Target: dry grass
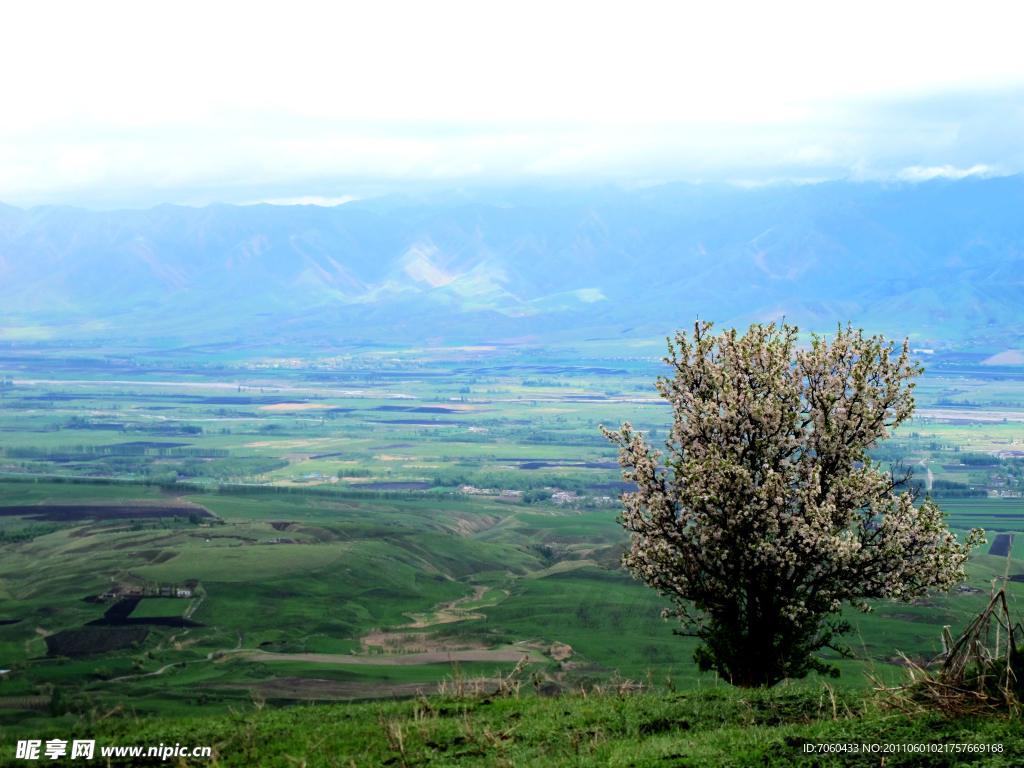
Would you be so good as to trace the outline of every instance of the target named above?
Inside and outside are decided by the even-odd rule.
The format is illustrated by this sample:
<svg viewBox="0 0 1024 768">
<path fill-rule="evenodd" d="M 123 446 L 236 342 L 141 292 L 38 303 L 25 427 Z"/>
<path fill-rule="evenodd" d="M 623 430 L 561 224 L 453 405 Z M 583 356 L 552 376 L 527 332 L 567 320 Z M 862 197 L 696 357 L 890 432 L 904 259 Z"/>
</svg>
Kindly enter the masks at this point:
<svg viewBox="0 0 1024 768">
<path fill-rule="evenodd" d="M 1021 643 L 1024 638 L 1024 624 L 1011 618 L 1005 587 L 993 591 L 989 604 L 971 623 L 959 638 L 953 639 L 948 626 L 943 628 L 943 652 L 930 663 L 920 660 L 912 660 L 901 654 L 902 665 L 907 669 L 909 681 L 902 686 L 888 687 L 875 676 L 871 676 L 884 705 L 908 714 L 920 714 L 930 710 L 951 717 L 999 713 L 1019 714 L 1024 660 Z"/>
<path fill-rule="evenodd" d="M 524 654 L 515 667 L 507 676 L 498 675 L 493 678 L 468 678 L 455 661 L 452 665 L 452 673 L 438 684 L 437 695 L 459 701 L 471 700 L 493 696 L 504 698 L 513 697 L 518 699 L 526 668 L 531 664 L 530 656 Z M 538 677 L 534 674 L 530 679 Z"/>
<path fill-rule="evenodd" d="M 360 638 L 363 654 L 370 654 L 377 648 L 377 653 L 390 654 L 428 653 L 471 650 L 485 650 L 491 646 L 479 641 L 465 640 L 460 641 L 454 640 L 433 639 L 428 633 L 418 632 L 410 632 L 402 633 L 396 632 L 374 631 Z"/>
<path fill-rule="evenodd" d="M 641 683 L 615 675 L 606 684 L 574 689 L 564 686 L 560 674 L 555 677 L 535 672 L 526 676 L 530 660 L 525 654 L 510 675 L 493 678 L 469 678 L 453 663 L 451 675 L 438 685 L 438 699 L 431 699 L 419 693 L 415 701 L 412 721 L 381 712 L 376 720 L 388 749 L 393 756 L 390 762 L 408 766 L 414 762 L 409 736 L 418 734 L 418 742 L 435 749 L 441 720 L 440 713 L 446 709 L 448 719 L 452 718 L 449 702 L 456 702 L 455 716 L 458 732 L 456 743 L 470 747 L 471 751 L 492 754 L 493 765 L 511 768 L 517 764 L 513 755 L 506 754 L 514 749 L 514 737 L 522 725 L 518 718 L 507 720 L 499 726 L 480 721 L 481 715 L 474 702 L 490 703 L 493 698 L 519 699 L 523 682 L 532 685 L 536 698 L 554 696 L 584 701 L 591 697 L 599 699 L 626 699 L 653 689 L 651 682 Z M 577 761 L 583 756 L 593 757 L 596 751 L 607 744 L 605 729 L 600 727 L 580 728 L 569 729 L 570 748 Z M 835 711 L 834 696 L 831 704 Z"/>
</svg>

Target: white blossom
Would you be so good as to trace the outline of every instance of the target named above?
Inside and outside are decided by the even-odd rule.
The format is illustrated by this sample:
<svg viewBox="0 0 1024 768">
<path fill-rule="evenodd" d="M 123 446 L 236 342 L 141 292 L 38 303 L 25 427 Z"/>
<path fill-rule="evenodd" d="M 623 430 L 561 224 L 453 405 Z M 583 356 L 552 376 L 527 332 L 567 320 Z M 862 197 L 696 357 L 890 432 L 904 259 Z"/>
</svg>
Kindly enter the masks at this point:
<svg viewBox="0 0 1024 768">
<path fill-rule="evenodd" d="M 632 573 L 674 601 L 673 615 L 706 646 L 697 659 L 743 685 L 770 683 L 825 668 L 812 652 L 834 644 L 845 626 L 829 619 L 846 603 L 867 612 L 870 598 L 916 599 L 932 588 L 946 591 L 965 578 L 963 567 L 971 548 L 984 540 L 978 529 L 963 544 L 946 528 L 941 510 L 929 499 L 917 506 L 911 492 L 897 492 L 900 478 L 872 462 L 867 452 L 913 413 L 912 378 L 922 371 L 910 362 L 907 343 L 897 355 L 891 343 L 841 326 L 832 342 L 813 335 L 810 350 L 796 350 L 796 327 L 756 324 L 742 337 L 733 330 L 712 336 L 712 323 L 698 322 L 692 335 L 679 332 L 665 360 L 674 370 L 673 378 L 659 378 L 657 389 L 672 405 L 674 422 L 664 453 L 651 447 L 629 423 L 606 435 L 619 445 L 624 479 L 640 489 L 623 495 L 622 524 L 631 532 L 632 547 L 622 560 Z"/>
</svg>

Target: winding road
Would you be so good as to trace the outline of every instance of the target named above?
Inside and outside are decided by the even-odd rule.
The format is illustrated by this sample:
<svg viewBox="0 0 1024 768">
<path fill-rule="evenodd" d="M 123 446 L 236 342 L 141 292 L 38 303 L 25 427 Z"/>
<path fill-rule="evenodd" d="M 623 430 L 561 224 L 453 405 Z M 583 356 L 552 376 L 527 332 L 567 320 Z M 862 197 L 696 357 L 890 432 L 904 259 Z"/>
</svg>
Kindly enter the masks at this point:
<svg viewBox="0 0 1024 768">
<path fill-rule="evenodd" d="M 228 649 L 212 651 L 205 658 L 189 660 L 171 663 L 164 666 L 153 672 L 112 678 L 106 682 L 115 682 L 152 676 L 158 676 L 168 669 L 177 666 L 185 666 L 189 664 L 205 661 L 212 661 L 217 654 L 234 653 L 244 650 L 247 651 L 250 649 L 241 649 L 243 639 L 242 634 L 238 632 L 238 643 L 234 649 Z"/>
<path fill-rule="evenodd" d="M 547 662 L 547 658 L 537 651 L 509 648 L 494 650 L 480 650 L 412 653 L 406 654 L 358 656 L 350 655 L 305 653 L 295 654 L 280 654 L 242 647 L 243 636 L 239 633 L 236 648 L 212 651 L 205 658 L 170 663 L 152 672 L 113 678 L 105 682 L 116 682 L 161 675 L 168 669 L 211 660 L 220 655 L 239 653 L 250 654 L 250 661 L 302 661 L 316 663 L 361 665 L 414 665 L 459 662 L 484 661 L 499 662 L 518 662 L 525 656 L 532 662 Z"/>
</svg>

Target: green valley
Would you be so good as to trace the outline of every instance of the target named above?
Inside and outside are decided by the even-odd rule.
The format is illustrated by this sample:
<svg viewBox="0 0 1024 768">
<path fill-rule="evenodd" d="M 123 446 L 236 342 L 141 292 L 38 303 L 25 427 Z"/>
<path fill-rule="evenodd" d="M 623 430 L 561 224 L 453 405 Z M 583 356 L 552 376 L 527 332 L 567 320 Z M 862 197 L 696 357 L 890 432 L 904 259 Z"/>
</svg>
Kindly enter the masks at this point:
<svg viewBox="0 0 1024 768">
<path fill-rule="evenodd" d="M 667 437 L 671 414 L 651 386 L 662 364 L 646 357 L 588 361 L 457 351 L 450 360 L 423 354 L 266 358 L 176 365 L 139 361 L 98 372 L 85 357 L 38 361 L 27 355 L 6 357 L 0 427 L 0 670 L 0 727 L 15 735 L 50 728 L 54 719 L 115 710 L 178 718 L 212 715 L 265 702 L 270 708 L 430 694 L 463 678 L 488 687 L 517 669 L 545 695 L 593 690 L 616 680 L 670 680 L 675 687 L 715 686 L 714 675 L 699 675 L 692 659 L 694 640 L 678 637 L 660 614 L 668 602 L 632 578 L 618 564 L 627 539 L 616 519 L 621 480 L 614 451 L 596 427 L 630 421 L 658 440 Z M 926 375 L 919 390 L 920 416 L 879 449 L 878 459 L 918 465 L 917 481 L 930 485 L 956 531 L 981 526 L 992 532 L 1024 532 L 1024 500 L 1020 496 L 1023 385 L 1019 379 L 992 380 L 960 372 Z M 1010 570 L 1012 592 L 1024 591 L 1023 533 L 1014 539 L 1011 560 L 979 550 L 971 560 L 970 581 L 951 593 L 911 604 L 879 603 L 873 613 L 848 615 L 858 630 L 848 639 L 857 659 L 836 659 L 843 670 L 840 689 L 865 689 L 867 668 L 894 682 L 903 678 L 898 654 L 928 659 L 938 651 L 944 624 L 958 632 L 985 605 L 992 580 Z M 941 403 L 954 388 L 970 390 L 971 406 Z"/>
</svg>

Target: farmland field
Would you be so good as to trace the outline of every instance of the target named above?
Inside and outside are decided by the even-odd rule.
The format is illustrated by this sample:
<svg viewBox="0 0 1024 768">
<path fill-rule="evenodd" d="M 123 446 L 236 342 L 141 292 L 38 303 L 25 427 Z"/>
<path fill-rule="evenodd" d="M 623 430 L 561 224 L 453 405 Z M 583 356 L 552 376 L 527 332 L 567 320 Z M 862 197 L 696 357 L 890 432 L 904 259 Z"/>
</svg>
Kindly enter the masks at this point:
<svg viewBox="0 0 1024 768">
<path fill-rule="evenodd" d="M 660 614 L 667 602 L 622 571 L 618 560 L 628 540 L 615 519 L 622 484 L 615 453 L 597 428 L 629 420 L 656 442 L 667 437 L 671 414 L 651 386 L 662 365 L 653 359 L 553 359 L 542 354 L 487 358 L 467 352 L 444 360 L 425 354 L 336 358 L 310 353 L 304 358 L 170 364 L 140 359 L 107 372 L 73 356 L 59 361 L 12 354 L 3 359 L 0 378 L 13 381 L 0 402 L 0 668 L 14 670 L 0 681 L 0 726 L 31 729 L 44 715 L 36 703 L 59 687 L 79 710 L 122 703 L 140 712 L 174 714 L 222 711 L 258 693 L 274 704 L 412 694 L 459 673 L 493 679 L 529 655 L 531 669 L 553 686 L 570 687 L 618 674 L 636 679 L 649 674 L 695 684 L 694 641 L 676 636 Z M 841 660 L 843 686 L 865 686 L 865 667 L 896 679 L 898 654 L 930 656 L 938 649 L 943 624 L 959 629 L 983 606 L 993 578 L 1024 574 L 1024 500 L 1021 496 L 1024 385 L 961 373 L 926 374 L 918 390 L 919 415 L 876 452 L 882 462 L 902 461 L 948 513 L 951 528 L 1016 533 L 1010 561 L 977 550 L 963 588 L 913 604 L 879 603 L 873 613 L 849 615 L 858 632 L 848 639 L 861 660 Z M 180 588 L 194 591 L 189 598 L 162 597 Z"/>
</svg>

